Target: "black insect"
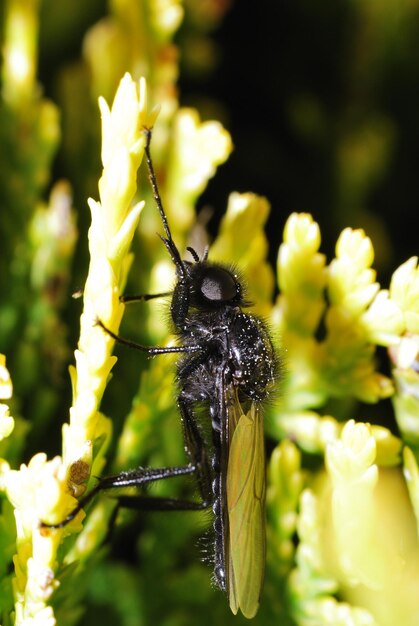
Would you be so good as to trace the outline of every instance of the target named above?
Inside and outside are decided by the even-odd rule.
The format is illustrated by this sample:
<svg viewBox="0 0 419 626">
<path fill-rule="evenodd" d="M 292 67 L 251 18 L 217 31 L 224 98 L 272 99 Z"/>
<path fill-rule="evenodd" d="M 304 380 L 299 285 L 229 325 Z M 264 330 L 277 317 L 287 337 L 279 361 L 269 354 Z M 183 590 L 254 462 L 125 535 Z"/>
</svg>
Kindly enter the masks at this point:
<svg viewBox="0 0 419 626">
<path fill-rule="evenodd" d="M 146 141 L 145 153 L 154 197 L 162 219 L 165 236 L 160 236 L 176 268 L 176 283 L 172 293 L 128 297 L 122 301 L 146 300 L 167 295 L 172 295 L 170 312 L 178 342 L 177 347 L 147 347 L 116 336 L 98 320 L 98 324 L 119 343 L 138 349 L 150 355 L 178 353 L 180 357 L 177 365 L 178 405 L 182 422 L 187 464 L 179 467 L 139 468 L 113 476 L 101 478 L 91 492 L 84 497 L 66 519 L 52 527 L 63 527 L 101 490 L 140 485 L 191 473 L 196 477 L 200 501 L 185 501 L 176 499 L 126 496 L 117 497 L 121 506 L 153 510 L 194 510 L 212 507 L 214 535 L 214 576 L 217 586 L 228 594 L 231 610 L 236 614 L 239 608 L 248 619 L 256 614 L 263 582 L 265 557 L 265 464 L 262 404 L 273 392 L 277 378 L 278 362 L 266 325 L 257 317 L 241 310 L 247 306 L 242 285 L 235 271 L 225 266 L 208 261 L 206 252 L 201 259 L 193 248 L 188 249 L 193 258 L 192 262 L 182 260 L 171 234 L 158 189 L 150 153 L 151 129 L 145 129 Z M 211 421 L 211 441 L 207 441 L 195 415 L 197 406 L 204 406 Z"/>
</svg>

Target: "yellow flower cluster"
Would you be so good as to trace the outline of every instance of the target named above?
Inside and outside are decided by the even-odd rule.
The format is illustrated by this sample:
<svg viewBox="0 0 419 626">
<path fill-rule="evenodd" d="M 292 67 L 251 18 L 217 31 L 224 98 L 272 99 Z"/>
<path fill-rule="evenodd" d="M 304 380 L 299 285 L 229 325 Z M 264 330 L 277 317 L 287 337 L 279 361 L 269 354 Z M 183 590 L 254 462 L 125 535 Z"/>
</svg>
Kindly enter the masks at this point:
<svg viewBox="0 0 419 626">
<path fill-rule="evenodd" d="M 281 575 L 286 574 L 292 562 L 294 551 L 293 537 L 295 536 L 298 518 L 297 510 L 300 496 L 304 483 L 304 473 L 301 467 L 301 452 L 294 443 L 289 440 L 283 440 L 273 451 L 269 462 L 268 477 L 267 505 L 269 522 L 268 531 L 271 535 L 271 542 L 268 534 L 268 541 L 275 553 L 274 557 L 276 568 L 280 567 Z"/>
<path fill-rule="evenodd" d="M 167 206 L 168 218 L 170 222 L 170 215 L 176 215 L 177 228 L 184 230 L 191 227 L 194 219 L 195 202 L 204 189 L 208 181 L 215 173 L 216 167 L 227 159 L 232 149 L 232 142 L 229 134 L 219 122 L 211 121 L 201 122 L 197 111 L 192 109 L 180 109 L 174 118 L 169 159 L 167 179 L 165 190 L 166 196 L 171 199 Z"/>
<path fill-rule="evenodd" d="M 419 347 L 419 272 L 416 258 L 410 259 L 394 272 L 389 290 L 381 290 L 372 267 L 374 252 L 371 242 L 361 230 L 345 229 L 337 242 L 336 257 L 328 266 L 320 252 L 320 231 L 310 216 L 293 214 L 288 221 L 278 259 L 280 294 L 272 316 L 281 331 L 281 342 L 286 351 L 283 409 L 274 417 L 275 425 L 267 424 L 273 433 L 288 436 L 306 451 L 325 455 L 326 466 L 323 478 L 317 480 L 313 489 L 303 491 L 299 504 L 298 532 L 300 540 L 296 553 L 297 566 L 289 580 L 295 619 L 300 624 L 353 624 L 389 626 L 395 623 L 414 625 L 417 620 L 415 588 L 419 579 L 419 544 L 416 530 L 419 526 L 419 471 L 414 453 L 408 447 L 403 450 L 404 472 L 400 469 L 402 442 L 385 428 L 352 421 L 340 422 L 332 415 L 321 416 L 314 410 L 337 398 L 353 402 L 354 398 L 370 402 L 392 395 L 398 421 L 404 440 L 417 447 L 419 443 L 418 361 Z M 296 471 L 277 464 L 271 485 L 282 485 L 274 510 L 279 516 L 287 494 L 286 485 Z M 375 350 L 377 345 L 388 346 L 396 383 L 376 371 Z M 347 602 L 339 602 L 331 595 L 340 591 Z M 278 526 L 277 539 L 284 534 Z"/>
<path fill-rule="evenodd" d="M 336 554 L 345 577 L 355 584 L 376 584 L 379 580 L 382 563 L 372 558 L 371 545 L 367 546 L 375 537 L 375 506 L 373 495 L 378 481 L 378 467 L 375 463 L 376 453 L 376 444 L 368 425 L 358 424 L 351 420 L 343 428 L 340 439 L 328 446 L 326 453 L 326 465 L 332 484 L 332 496 L 331 500 L 333 525 L 336 545 Z M 352 514 L 356 509 L 357 515 Z"/>
<path fill-rule="evenodd" d="M 274 285 L 274 277 L 272 269 L 267 260 L 268 240 L 264 229 L 269 215 L 270 206 L 266 198 L 250 193 L 236 193 L 230 194 L 226 212 L 221 221 L 218 234 L 210 248 L 210 259 L 217 260 L 233 259 L 238 267 L 245 273 L 246 279 L 253 288 L 248 295 L 248 299 L 255 303 L 253 310 L 267 319 L 270 312 Z M 239 238 L 236 233 L 240 233 Z"/>
<path fill-rule="evenodd" d="M 89 231 L 90 266 L 84 293 L 84 309 L 81 318 L 80 340 L 76 355 L 76 368 L 71 370 L 74 396 L 73 405 L 70 411 L 70 423 L 64 427 L 64 464 L 68 466 L 82 458 L 90 467 L 93 440 L 109 434 L 109 424 L 97 411 L 110 372 L 116 360 L 111 354 L 114 341 L 94 324 L 98 318 L 110 329 L 117 333 L 124 307 L 119 300 L 131 261 L 128 251 L 144 202 L 130 206 L 136 190 L 136 173 L 143 157 L 145 140 L 143 127 L 152 127 L 157 114 L 156 110 L 148 113 L 145 80 L 141 81 L 139 89 L 128 74 L 122 80 L 111 110 L 103 99 L 100 100 L 103 138 L 102 149 L 103 174 L 99 182 L 100 203 L 90 198 L 89 203 L 92 214 L 92 224 Z"/>
<path fill-rule="evenodd" d="M 279 285 L 281 293 L 278 300 L 274 318 L 281 333 L 289 331 L 293 334 L 308 337 L 314 333 L 318 325 L 325 306 L 323 294 L 327 278 L 325 266 L 326 262 L 325 256 L 318 252 L 321 241 L 319 225 L 307 214 L 294 214 L 288 218 L 284 231 L 284 241 L 279 250 L 277 267 Z"/>
<path fill-rule="evenodd" d="M 419 580 L 419 545 L 416 532 L 418 520 L 413 517 L 410 503 L 406 496 L 405 479 L 414 505 L 418 503 L 418 469 L 410 450 L 405 450 L 405 467 L 404 476 L 398 469 L 386 470 L 378 465 L 377 442 L 369 425 L 349 421 L 343 429 L 339 440 L 328 446 L 326 453 L 326 463 L 329 482 L 330 494 L 323 494 L 323 498 L 330 503 L 330 508 L 325 507 L 324 527 L 327 531 L 328 540 L 324 537 L 325 559 L 339 581 L 346 589 L 346 597 L 354 604 L 359 603 L 369 608 L 381 626 L 390 626 L 400 620 L 405 625 L 414 626 L 417 619 L 417 597 L 415 589 Z M 392 593 L 396 587 L 399 593 Z"/>
<path fill-rule="evenodd" d="M 327 268 L 324 255 L 319 253 L 320 235 L 318 226 L 309 215 L 294 214 L 288 220 L 278 258 L 278 270 L 281 293 L 273 314 L 274 320 L 278 324 L 292 362 L 292 386 L 294 407 L 320 406 L 328 397 L 355 397 L 364 401 L 373 402 L 392 394 L 394 390 L 391 381 L 376 370 L 374 358 L 375 345 L 395 340 L 403 330 L 401 323 L 402 315 L 392 300 L 388 300 L 375 281 L 375 272 L 371 267 L 373 260 L 373 249 L 370 239 L 360 230 L 345 229 L 339 238 L 336 248 L 336 257 Z M 324 339 L 318 336 L 322 315 L 324 315 Z"/>
<path fill-rule="evenodd" d="M 46 604 L 58 583 L 54 577 L 57 549 L 64 532 L 69 533 L 79 526 L 82 513 L 63 530 L 48 531 L 40 527 L 40 520 L 51 523 L 60 522 L 77 505 L 73 495 L 80 494 L 88 477 L 94 443 L 102 444 L 102 454 L 97 454 L 95 460 L 100 471 L 104 446 L 110 435 L 110 422 L 97 411 L 110 371 L 116 360 L 111 354 L 113 342 L 95 323 L 98 318 L 116 332 L 124 309 L 119 299 L 131 261 L 128 251 L 144 203 L 131 204 L 136 190 L 136 174 L 144 153 L 144 127 L 151 127 L 156 117 L 156 111 L 148 112 L 145 81 L 141 81 L 138 87 L 127 74 L 122 80 L 111 111 L 104 100 L 100 102 L 103 132 L 102 158 L 104 169 L 99 184 L 100 202 L 89 200 L 92 216 L 92 224 L 89 231 L 89 244 L 91 262 L 84 292 L 84 303 L 79 344 L 75 354 L 77 368 L 71 368 L 73 388 L 73 405 L 70 410 L 70 422 L 63 427 L 63 460 L 57 457 L 48 463 L 44 453 L 36 454 L 27 465 L 22 465 L 18 471 L 11 471 L 3 464 L 3 487 L 14 507 L 17 527 L 17 553 L 15 559 L 15 579 L 16 623 L 55 624 L 52 608 Z M 11 386 L 3 358 L 0 364 L 1 390 L 4 398 L 11 394 Z M 0 426 L 4 437 L 13 429 L 13 420 L 4 409 Z"/>
<path fill-rule="evenodd" d="M 419 579 L 419 543 L 417 538 L 419 490 L 419 469 L 412 453 L 407 447 L 404 452 L 404 475 L 395 467 L 389 471 L 385 466 L 398 464 L 400 460 L 401 442 L 396 453 L 395 439 L 387 431 L 351 421 L 344 425 L 338 438 L 326 446 L 326 469 L 322 480 L 317 480 L 315 488 L 302 491 L 299 507 L 298 530 L 300 541 L 296 554 L 297 567 L 290 576 L 291 599 L 295 616 L 300 625 L 310 624 L 314 616 L 323 624 L 375 624 L 390 626 L 401 621 L 405 626 L 414 626 L 417 619 L 417 583 Z M 340 589 L 346 602 L 339 602 L 329 594 L 336 594 Z M 411 504 L 406 497 L 406 483 L 416 517 L 412 516 Z"/>
<path fill-rule="evenodd" d="M 35 86 L 37 49 L 38 19 L 38 10 L 39 0 L 29 0 L 23 3 L 15 0 L 10 2 L 6 13 L 5 29 L 2 50 L 3 61 L 2 82 L 2 95 L 6 102 L 14 108 L 19 108 L 26 104 L 33 96 Z"/>
<path fill-rule="evenodd" d="M 368 402 L 374 402 L 393 393 L 393 387 L 390 380 L 376 371 L 374 360 L 375 348 L 365 327 L 363 318 L 379 289 L 379 285 L 375 281 L 375 271 L 371 269 L 373 258 L 373 249 L 370 239 L 360 230 L 345 229 L 339 239 L 336 248 L 336 259 L 329 265 L 328 280 L 328 291 L 330 306 L 326 314 L 325 322 L 327 334 L 320 351 L 321 365 L 324 369 L 324 377 L 333 387 L 333 394 L 351 395 Z"/>
<path fill-rule="evenodd" d="M 2 459 L 0 463 L 0 489 L 5 492 L 14 509 L 16 525 L 16 540 L 17 552 L 14 558 L 15 573 L 14 586 L 16 625 L 30 624 L 55 624 L 52 608 L 47 603 L 58 584 L 55 580 L 53 568 L 55 564 L 56 552 L 62 533 L 58 532 L 51 536 L 46 536 L 39 527 L 39 519 L 47 512 L 59 511 L 60 516 L 67 513 L 75 506 L 75 500 L 67 492 L 66 473 L 58 457 L 48 463 L 45 454 L 39 453 L 32 458 L 28 465 L 21 465 L 19 470 L 11 470 L 7 462 Z M 9 399 L 12 395 L 12 385 L 9 374 L 6 368 L 4 355 L 0 355 L 0 399 Z M 0 403 L 0 428 L 1 438 L 9 436 L 13 430 L 14 422 L 6 405 Z"/>
<path fill-rule="evenodd" d="M 160 119 L 160 126 L 164 126 L 172 117 L 178 106 L 176 82 L 178 77 L 178 52 L 172 40 L 183 19 L 184 11 L 182 0 L 113 0 L 109 4 L 108 15 L 91 27 L 84 40 L 83 53 L 91 74 L 91 88 L 95 97 L 102 96 L 111 97 L 115 90 L 122 74 L 128 70 L 135 80 L 142 76 L 147 76 L 148 87 L 154 100 L 165 104 Z"/>
<path fill-rule="evenodd" d="M 47 462 L 46 455 L 41 452 L 32 458 L 28 465 L 21 465 L 20 470 L 10 470 L 5 474 L 3 479 L 6 493 L 14 508 L 17 536 L 16 542 L 17 552 L 14 558 L 15 573 L 14 586 L 16 625 L 33 624 L 55 624 L 53 610 L 49 603 L 52 594 L 58 585 L 54 573 L 56 562 L 56 552 L 62 537 L 62 530 L 49 534 L 40 529 L 40 521 L 46 514 L 64 516 L 75 506 L 76 502 L 68 493 L 66 472 L 59 457 Z M 79 525 L 75 522 L 67 528 L 68 532 L 75 530 Z"/>
<path fill-rule="evenodd" d="M 293 616 L 298 626 L 309 626 L 313 624 L 320 624 L 324 626 L 377 626 L 373 616 L 365 609 L 344 602 L 340 602 L 332 595 L 338 591 L 338 584 L 332 573 L 327 571 L 323 549 L 323 539 L 321 531 L 323 522 L 321 506 L 313 492 L 309 489 L 305 489 L 301 495 L 300 504 L 300 511 L 297 528 L 300 542 L 296 552 L 297 567 L 291 573 L 289 580 L 290 597 Z"/>
</svg>

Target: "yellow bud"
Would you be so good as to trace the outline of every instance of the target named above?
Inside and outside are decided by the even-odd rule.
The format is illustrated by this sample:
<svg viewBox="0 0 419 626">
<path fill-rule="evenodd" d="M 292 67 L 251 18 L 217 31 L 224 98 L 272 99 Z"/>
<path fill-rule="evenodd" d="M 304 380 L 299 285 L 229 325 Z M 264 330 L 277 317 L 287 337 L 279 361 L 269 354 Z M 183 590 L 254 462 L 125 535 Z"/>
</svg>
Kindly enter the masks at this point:
<svg viewBox="0 0 419 626">
<path fill-rule="evenodd" d="M 350 228 L 346 228 L 341 234 L 336 245 L 336 257 L 342 259 L 346 257 L 352 262 L 352 264 L 360 268 L 370 267 L 372 265 L 374 258 L 374 252 L 371 240 L 367 237 L 362 229 L 354 230 Z"/>
<path fill-rule="evenodd" d="M 0 399 L 11 399 L 13 391 L 11 379 L 8 371 L 6 367 L 6 360 L 5 355 L 0 353 Z"/>
<path fill-rule="evenodd" d="M 402 311 L 405 319 L 406 331 L 419 335 L 419 270 L 417 257 L 412 257 L 398 268 L 393 274 L 390 286 L 390 298 L 395 301 Z"/>
</svg>

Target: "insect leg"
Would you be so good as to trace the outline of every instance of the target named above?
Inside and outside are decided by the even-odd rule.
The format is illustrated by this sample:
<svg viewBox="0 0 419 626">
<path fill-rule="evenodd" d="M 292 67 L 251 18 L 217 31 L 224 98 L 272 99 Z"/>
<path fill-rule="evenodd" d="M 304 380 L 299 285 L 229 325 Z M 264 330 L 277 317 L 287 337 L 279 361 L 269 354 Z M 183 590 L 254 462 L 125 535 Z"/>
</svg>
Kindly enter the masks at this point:
<svg viewBox="0 0 419 626">
<path fill-rule="evenodd" d="M 123 508 L 134 509 L 144 511 L 163 511 L 168 512 L 172 511 L 201 510 L 207 508 L 207 503 L 202 501 L 196 501 L 182 500 L 174 498 L 154 497 L 127 495 L 118 497 L 118 505 Z"/>
<path fill-rule="evenodd" d="M 215 535 L 214 540 L 214 573 L 217 583 L 221 590 L 227 591 L 227 582 L 226 559 L 228 548 L 228 519 L 226 513 L 226 502 L 227 498 L 226 487 L 226 477 L 228 462 L 228 440 L 227 435 L 228 431 L 226 397 L 226 384 L 225 380 L 226 372 L 225 363 L 216 368 L 215 377 L 215 396 L 212 400 L 210 408 L 212 420 L 212 427 L 214 450 L 214 461 L 217 471 L 213 486 L 213 493 L 216 518 L 214 524 Z"/>
<path fill-rule="evenodd" d="M 163 510 L 167 511 L 184 510 L 199 510 L 207 508 L 211 502 L 211 477 L 204 443 L 190 407 L 190 402 L 185 395 L 181 393 L 178 399 L 178 403 L 182 420 L 185 446 L 185 450 L 189 461 L 188 465 L 175 467 L 152 469 L 137 468 L 111 477 L 101 478 L 93 491 L 93 496 L 89 494 L 79 502 L 78 511 L 85 506 L 87 497 L 89 500 L 100 491 L 123 487 L 139 487 L 150 482 L 172 478 L 183 475 L 196 475 L 201 500 L 195 501 L 178 500 L 173 498 L 155 498 L 143 496 L 121 496 L 117 498 L 120 506 L 127 508 L 134 508 L 142 510 Z"/>
<path fill-rule="evenodd" d="M 172 292 L 161 292 L 163 293 L 151 294 L 128 295 L 120 296 L 119 299 L 121 303 L 128 303 L 140 301 L 147 301 L 158 298 L 165 297 L 172 295 Z"/>
<path fill-rule="evenodd" d="M 139 344 L 130 340 L 125 339 L 115 334 L 109 329 L 98 319 L 95 324 L 100 327 L 118 343 L 138 350 L 146 353 L 152 356 L 160 354 L 179 353 L 187 353 L 200 352 L 203 348 L 200 346 L 195 346 L 191 345 L 187 346 L 174 346 L 170 347 L 146 346 Z"/>
<path fill-rule="evenodd" d="M 62 528 L 74 519 L 78 513 L 88 505 L 98 493 L 105 490 L 116 489 L 124 487 L 139 487 L 151 482 L 195 473 L 196 469 L 191 463 L 185 466 L 160 468 L 143 468 L 141 467 L 115 475 L 106 477 L 99 478 L 98 483 L 92 488 L 90 492 L 80 499 L 76 507 L 60 522 L 56 524 L 49 524 L 41 521 L 41 527 L 55 529 Z M 194 506 L 189 508 L 195 508 Z"/>
<path fill-rule="evenodd" d="M 206 447 L 196 423 L 194 415 L 191 408 L 191 401 L 183 390 L 178 398 L 178 404 L 181 415 L 183 427 L 185 450 L 191 465 L 195 467 L 197 482 L 204 509 L 212 503 L 212 492 L 211 487 L 212 477 L 209 463 L 206 451 Z"/>
<path fill-rule="evenodd" d="M 118 499 L 121 506 L 133 508 L 140 508 L 152 510 L 197 510 L 207 508 L 211 500 L 211 482 L 209 466 L 205 451 L 205 446 L 193 416 L 188 399 L 181 394 L 178 401 L 182 419 L 186 452 L 190 462 L 184 466 L 160 468 L 138 468 L 115 475 L 101 478 L 92 490 L 81 499 L 73 511 L 57 524 L 49 524 L 41 522 L 42 527 L 55 529 L 64 527 L 101 491 L 126 487 L 138 487 L 155 481 L 173 478 L 178 476 L 196 474 L 201 501 L 193 502 L 171 499 L 156 500 L 154 506 L 152 504 L 153 498 L 129 496 L 120 496 Z"/>
<path fill-rule="evenodd" d="M 123 295 L 118 298 L 121 303 L 128 303 L 136 301 L 149 301 L 149 300 L 172 295 L 172 291 L 168 292 L 164 292 L 155 294 L 149 294 L 129 295 L 127 296 Z M 82 297 L 84 292 L 81 288 L 72 294 L 72 297 L 75 299 Z"/>
</svg>

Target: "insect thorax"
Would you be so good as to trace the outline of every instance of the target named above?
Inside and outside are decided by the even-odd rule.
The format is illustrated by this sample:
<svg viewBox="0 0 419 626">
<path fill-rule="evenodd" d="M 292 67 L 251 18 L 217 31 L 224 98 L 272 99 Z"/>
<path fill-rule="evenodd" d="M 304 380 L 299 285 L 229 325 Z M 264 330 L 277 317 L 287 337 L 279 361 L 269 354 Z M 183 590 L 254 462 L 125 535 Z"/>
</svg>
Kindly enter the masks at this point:
<svg viewBox="0 0 419 626">
<path fill-rule="evenodd" d="M 178 364 L 178 384 L 187 394 L 190 401 L 211 401 L 219 383 L 219 375 L 222 370 L 225 384 L 236 386 L 240 399 L 250 398 L 255 401 L 264 401 L 269 395 L 277 378 L 277 359 L 266 326 L 258 317 L 242 312 L 239 307 L 224 307 L 215 311 L 191 313 L 185 321 L 185 329 L 179 332 L 180 340 L 183 345 L 200 343 L 203 347 L 202 353 L 187 355 L 181 358 Z"/>
</svg>

